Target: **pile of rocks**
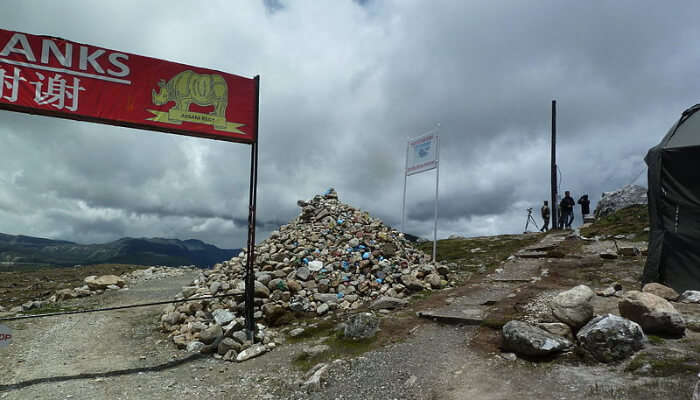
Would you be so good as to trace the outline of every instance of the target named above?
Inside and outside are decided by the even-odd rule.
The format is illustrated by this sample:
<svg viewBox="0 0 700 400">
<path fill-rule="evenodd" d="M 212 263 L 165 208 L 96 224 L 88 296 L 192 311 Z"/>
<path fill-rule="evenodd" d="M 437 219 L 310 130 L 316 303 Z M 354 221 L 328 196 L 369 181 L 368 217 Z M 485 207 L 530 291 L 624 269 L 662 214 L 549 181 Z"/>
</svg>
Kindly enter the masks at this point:
<svg viewBox="0 0 700 400">
<path fill-rule="evenodd" d="M 604 217 L 613 213 L 618 210 L 634 205 L 646 205 L 648 202 L 647 189 L 641 186 L 635 185 L 627 185 L 622 188 L 615 191 L 603 193 L 602 197 L 598 202 L 594 212 L 596 218 Z"/>
<path fill-rule="evenodd" d="M 671 289 L 658 284 L 651 284 L 644 287 L 642 291 L 630 291 L 623 294 L 618 304 L 620 316 L 611 314 L 595 316 L 592 301 L 595 293 L 584 284 L 560 293 L 551 299 L 550 304 L 552 314 L 559 322 L 530 323 L 518 321 L 510 321 L 503 327 L 504 349 L 526 356 L 544 356 L 574 349 L 585 358 L 607 363 L 622 360 L 643 348 L 647 340 L 645 334 L 657 334 L 673 337 L 682 337 L 685 333 L 686 325 L 682 316 L 664 296 L 679 298 L 678 294 Z M 685 298 L 693 295 L 689 292 Z"/>
<path fill-rule="evenodd" d="M 398 232 L 385 225 L 378 219 L 339 201 L 336 191 L 330 188 L 324 195 L 315 196 L 311 201 L 297 201 L 301 211 L 298 217 L 271 234 L 269 238 L 256 246 L 255 269 L 255 319 L 263 319 L 267 325 L 280 325 L 293 313 L 308 313 L 321 316 L 329 313 L 355 310 L 373 300 L 379 300 L 389 308 L 404 303 L 401 299 L 417 291 L 439 289 L 448 285 L 448 266 L 430 264 L 430 257 L 415 248 Z M 243 251 L 238 257 L 217 265 L 211 270 L 202 270 L 197 278 L 177 296 L 181 299 L 196 299 L 213 295 L 231 295 L 227 297 L 186 302 L 176 307 L 167 307 L 162 317 L 162 327 L 179 347 L 187 347 L 190 342 L 201 340 L 204 330 L 214 330 L 219 336 L 213 343 L 231 338 L 237 339 L 240 350 L 249 345 L 242 332 L 243 324 L 246 255 Z M 217 349 L 218 354 L 225 356 L 229 349 Z M 261 334 L 263 343 L 272 341 Z"/>
</svg>

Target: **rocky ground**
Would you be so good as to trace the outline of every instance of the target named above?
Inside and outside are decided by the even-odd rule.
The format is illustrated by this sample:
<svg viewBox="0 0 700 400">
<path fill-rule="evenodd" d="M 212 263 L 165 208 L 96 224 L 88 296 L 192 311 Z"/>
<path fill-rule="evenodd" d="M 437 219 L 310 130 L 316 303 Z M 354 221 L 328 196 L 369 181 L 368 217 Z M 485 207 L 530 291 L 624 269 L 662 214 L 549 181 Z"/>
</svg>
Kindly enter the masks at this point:
<svg viewBox="0 0 700 400">
<path fill-rule="evenodd" d="M 381 329 L 375 338 L 351 343 L 340 339 L 335 332 L 337 320 L 347 318 L 331 312 L 298 317 L 277 328 L 279 345 L 259 357 L 237 363 L 178 349 L 160 329 L 161 307 L 140 308 L 114 312 L 55 317 L 4 323 L 14 329 L 14 344 L 0 350 L 0 364 L 6 372 L 0 384 L 0 398 L 143 399 L 180 398 L 232 399 L 242 397 L 257 399 L 497 399 L 526 398 L 559 399 L 689 399 L 700 371 L 700 336 L 697 325 L 700 314 L 700 304 L 671 303 L 689 323 L 682 337 L 650 335 L 644 348 L 620 362 L 603 363 L 586 360 L 572 351 L 545 358 L 521 356 L 503 348 L 502 326 L 512 320 L 535 322 L 552 319 L 551 300 L 559 293 L 583 283 L 601 294 L 591 298 L 593 314 L 620 314 L 618 305 L 623 295 L 637 289 L 644 261 L 643 253 L 601 259 L 600 254 L 617 254 L 617 247 L 644 249 L 646 243 L 635 238 L 615 237 L 586 240 L 564 233 L 546 235 L 536 234 L 440 241 L 438 251 L 445 263 L 454 262 L 454 288 L 418 291 L 404 298 L 409 304 L 395 310 L 379 312 Z M 144 302 L 176 296 L 198 276 L 194 275 L 132 282 L 128 291 L 111 291 L 102 295 L 70 300 L 66 304 L 77 309 Z M 315 375 L 321 377 L 317 385 L 300 386 Z M 605 291 L 620 286 L 617 295 Z M 301 327 L 303 334 L 291 334 Z M 361 306 L 355 312 L 367 311 Z"/>
</svg>

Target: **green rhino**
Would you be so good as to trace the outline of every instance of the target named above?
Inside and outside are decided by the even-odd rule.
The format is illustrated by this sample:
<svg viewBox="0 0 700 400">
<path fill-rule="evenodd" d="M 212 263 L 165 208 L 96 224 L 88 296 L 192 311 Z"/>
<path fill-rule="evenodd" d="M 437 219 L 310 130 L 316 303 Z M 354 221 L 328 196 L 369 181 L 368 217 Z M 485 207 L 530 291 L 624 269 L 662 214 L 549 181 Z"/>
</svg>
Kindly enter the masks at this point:
<svg viewBox="0 0 700 400">
<path fill-rule="evenodd" d="M 161 90 L 157 93 L 155 89 L 152 90 L 152 103 L 159 106 L 172 101 L 176 102 L 174 108 L 183 112 L 188 112 L 190 104 L 194 103 L 200 106 L 205 106 L 214 105 L 214 111 L 209 114 L 224 118 L 228 100 L 228 90 L 227 83 L 221 75 L 215 74 L 199 74 L 190 70 L 186 70 L 177 74 L 167 82 L 163 78 L 157 83 Z"/>
</svg>

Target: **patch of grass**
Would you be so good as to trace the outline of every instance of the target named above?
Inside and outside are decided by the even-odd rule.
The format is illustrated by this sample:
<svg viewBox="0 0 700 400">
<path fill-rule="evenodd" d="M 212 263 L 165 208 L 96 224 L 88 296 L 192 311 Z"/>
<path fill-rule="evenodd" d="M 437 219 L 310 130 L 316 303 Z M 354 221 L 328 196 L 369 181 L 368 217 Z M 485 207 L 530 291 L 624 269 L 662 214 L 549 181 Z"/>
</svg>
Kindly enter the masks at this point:
<svg viewBox="0 0 700 400">
<path fill-rule="evenodd" d="M 307 371 L 319 363 L 330 361 L 337 359 L 357 356 L 369 351 L 376 347 L 377 342 L 376 337 L 370 339 L 356 340 L 351 340 L 343 338 L 341 334 L 337 334 L 330 337 L 322 343 L 328 345 L 331 349 L 311 357 L 304 353 L 302 353 L 293 360 L 294 365 L 304 371 Z"/>
<path fill-rule="evenodd" d="M 76 307 L 66 306 L 62 306 L 58 304 L 50 304 L 43 307 L 37 308 L 22 312 L 22 314 L 29 315 L 33 315 L 53 313 L 79 310 L 80 308 Z"/>
<path fill-rule="evenodd" d="M 697 374 L 700 370 L 700 365 L 697 358 L 693 355 L 679 355 L 675 356 L 671 355 L 661 357 L 658 355 L 646 354 L 640 354 L 628 364 L 624 371 L 631 372 L 636 372 L 647 364 L 651 367 L 645 374 L 657 377 L 664 377 L 683 374 Z"/>
<path fill-rule="evenodd" d="M 307 371 L 314 366 L 321 362 L 326 362 L 341 358 L 355 357 L 382 345 L 378 339 L 380 333 L 373 338 L 360 340 L 353 340 L 344 338 L 342 332 L 336 331 L 337 321 L 330 319 L 314 322 L 311 326 L 303 328 L 306 329 L 302 334 L 296 337 L 286 339 L 290 343 L 295 343 L 312 342 L 316 339 L 325 338 L 322 343 L 329 346 L 329 350 L 310 357 L 306 353 L 301 353 L 293 359 L 293 364 L 302 370 Z"/>
<path fill-rule="evenodd" d="M 603 236 L 613 236 L 621 234 L 634 234 L 636 239 L 641 240 L 648 241 L 648 232 L 644 232 L 644 229 L 649 226 L 648 206 L 644 205 L 635 205 L 617 211 L 610 215 L 596 220 L 591 226 L 581 229 L 581 234 L 586 237 Z"/>
<path fill-rule="evenodd" d="M 437 261 L 445 263 L 454 262 L 460 266 L 460 272 L 476 272 L 481 264 L 489 270 L 514 253 L 523 248 L 531 245 L 542 239 L 542 234 L 529 234 L 527 235 L 502 235 L 490 237 L 482 237 L 438 240 L 437 245 Z M 419 249 L 432 256 L 433 242 L 423 242 L 418 245 Z"/>
<path fill-rule="evenodd" d="M 647 335 L 647 337 L 650 343 L 654 345 L 660 345 L 664 343 L 664 339 L 655 335 Z"/>
<path fill-rule="evenodd" d="M 329 336 L 335 334 L 335 329 L 338 322 L 334 320 L 331 319 L 327 320 L 321 320 L 311 324 L 311 326 L 303 327 L 304 331 L 303 333 L 295 337 L 290 337 L 286 340 L 290 343 L 297 343 L 306 341 L 310 339 L 324 337 Z"/>
</svg>

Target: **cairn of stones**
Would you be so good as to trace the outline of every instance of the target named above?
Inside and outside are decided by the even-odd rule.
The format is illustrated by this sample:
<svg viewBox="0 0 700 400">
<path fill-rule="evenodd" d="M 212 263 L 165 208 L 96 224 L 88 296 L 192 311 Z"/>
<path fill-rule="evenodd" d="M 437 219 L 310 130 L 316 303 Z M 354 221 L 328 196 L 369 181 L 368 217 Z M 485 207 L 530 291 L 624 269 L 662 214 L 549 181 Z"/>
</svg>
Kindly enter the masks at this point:
<svg viewBox="0 0 700 400">
<path fill-rule="evenodd" d="M 374 300 L 381 299 L 386 304 L 406 302 L 402 299 L 417 291 L 440 289 L 447 286 L 449 269 L 443 265 L 431 263 L 429 256 L 417 249 L 397 231 L 365 212 L 340 202 L 335 189 L 329 189 L 325 194 L 316 196 L 309 201 L 297 201 L 301 211 L 297 218 L 270 234 L 269 238 L 256 246 L 254 263 L 255 279 L 255 319 L 265 324 L 258 324 L 257 341 L 275 346 L 274 340 L 264 333 L 265 327 L 285 324 L 291 315 L 309 315 L 322 316 L 331 313 L 350 313 Z M 161 326 L 178 346 L 228 354 L 225 359 L 232 359 L 231 349 L 239 351 L 251 346 L 244 334 L 244 305 L 246 253 L 242 252 L 230 260 L 215 265 L 213 269 L 201 271 L 198 277 L 178 295 L 178 299 L 195 299 L 217 295 L 232 295 L 228 297 L 187 302 L 166 307 L 161 319 Z M 223 341 L 228 344 L 221 350 L 215 343 Z M 190 345 L 195 342 L 202 342 L 204 346 Z"/>
</svg>

